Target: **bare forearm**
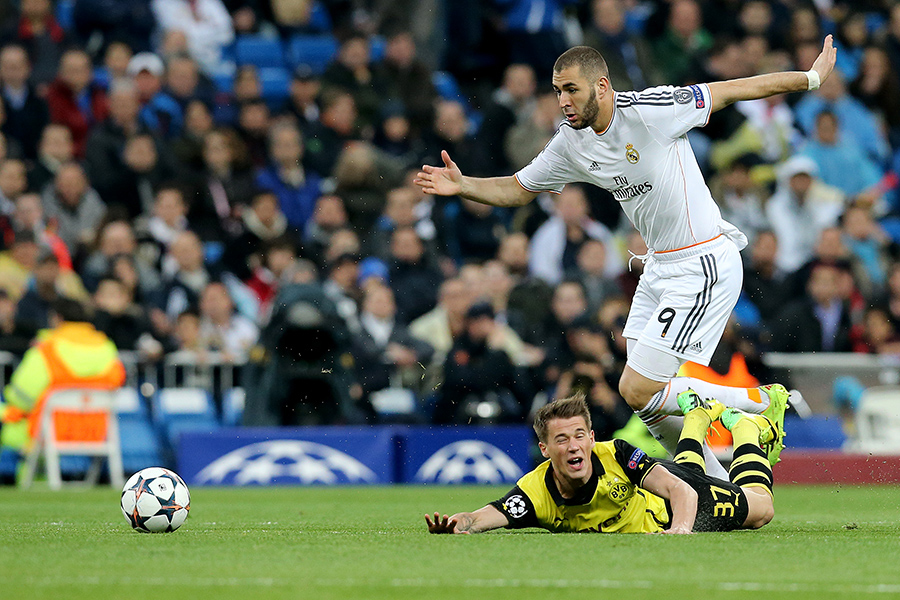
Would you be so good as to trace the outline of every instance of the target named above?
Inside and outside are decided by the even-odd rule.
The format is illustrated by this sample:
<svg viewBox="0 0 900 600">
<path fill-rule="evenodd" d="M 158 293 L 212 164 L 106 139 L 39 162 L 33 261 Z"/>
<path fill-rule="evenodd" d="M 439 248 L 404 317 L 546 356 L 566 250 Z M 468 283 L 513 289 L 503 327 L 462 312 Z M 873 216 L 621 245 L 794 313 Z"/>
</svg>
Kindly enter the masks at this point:
<svg viewBox="0 0 900 600">
<path fill-rule="evenodd" d="M 698 497 L 697 493 L 687 484 L 682 482 L 680 486 L 673 486 L 669 499 L 672 510 L 670 529 L 691 532 L 696 518 Z"/>
<path fill-rule="evenodd" d="M 760 99 L 784 93 L 807 91 L 809 84 L 809 80 L 804 72 L 792 71 L 765 74 L 751 77 L 713 83 L 709 84 L 710 92 L 713 101 L 712 110 L 716 111 L 738 101 Z"/>
<path fill-rule="evenodd" d="M 515 207 L 525 205 L 534 198 L 535 194 L 524 189 L 513 176 L 489 178 L 483 178 L 463 176 L 461 186 L 460 196 L 480 203 L 502 207 Z"/>
</svg>

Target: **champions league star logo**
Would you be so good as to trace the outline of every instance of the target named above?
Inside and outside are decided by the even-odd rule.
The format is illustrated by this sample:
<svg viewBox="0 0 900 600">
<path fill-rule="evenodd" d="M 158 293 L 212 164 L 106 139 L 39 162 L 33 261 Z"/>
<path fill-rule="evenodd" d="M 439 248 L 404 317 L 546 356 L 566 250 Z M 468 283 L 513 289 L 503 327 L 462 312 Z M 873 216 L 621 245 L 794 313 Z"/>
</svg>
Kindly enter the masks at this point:
<svg viewBox="0 0 900 600">
<path fill-rule="evenodd" d="M 518 495 L 514 495 L 507 499 L 505 503 L 505 506 L 510 516 L 514 518 L 521 518 L 527 511 L 527 506 L 522 497 Z"/>
<path fill-rule="evenodd" d="M 485 442 L 474 440 L 464 440 L 447 445 L 436 452 L 421 466 L 415 476 L 415 481 L 422 482 L 451 484 L 460 483 L 514 483 L 523 473 L 517 465 L 506 453 L 494 446 Z"/>
<path fill-rule="evenodd" d="M 230 452 L 206 466 L 194 479 L 193 483 L 209 485 L 263 485 L 286 484 L 353 484 L 378 482 L 378 476 L 368 467 L 349 455 L 324 445 L 311 442 L 291 440 L 273 440 L 249 445 Z"/>
</svg>

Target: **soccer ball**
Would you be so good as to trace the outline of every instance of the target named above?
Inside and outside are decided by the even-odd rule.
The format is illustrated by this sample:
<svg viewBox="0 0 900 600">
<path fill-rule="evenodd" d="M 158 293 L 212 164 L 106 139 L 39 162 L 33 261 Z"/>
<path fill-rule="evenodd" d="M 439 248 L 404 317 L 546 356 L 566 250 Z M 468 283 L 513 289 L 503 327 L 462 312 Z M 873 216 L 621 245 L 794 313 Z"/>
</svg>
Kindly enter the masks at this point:
<svg viewBox="0 0 900 600">
<path fill-rule="evenodd" d="M 179 528 L 187 518 L 190 507 L 190 493 L 184 481 L 174 472 L 161 467 L 149 467 L 135 473 L 124 486 L 121 497 L 121 509 L 126 520 L 136 531 L 148 533 L 171 532 Z"/>
</svg>

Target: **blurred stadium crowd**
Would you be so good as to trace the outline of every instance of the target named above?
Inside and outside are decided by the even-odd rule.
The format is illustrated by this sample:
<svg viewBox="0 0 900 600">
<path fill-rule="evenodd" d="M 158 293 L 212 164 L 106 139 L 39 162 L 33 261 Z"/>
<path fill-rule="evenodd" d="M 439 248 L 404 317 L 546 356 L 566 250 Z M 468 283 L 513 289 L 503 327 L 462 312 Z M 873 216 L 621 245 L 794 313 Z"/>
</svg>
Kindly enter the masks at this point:
<svg viewBox="0 0 900 600">
<path fill-rule="evenodd" d="M 760 351 L 900 353 L 900 193 L 900 3 L 885 0 L 180 0 L 6 0 L 0 8 L 0 349 L 20 355 L 46 322 L 51 301 L 62 295 L 91 305 L 96 327 L 149 363 L 175 351 L 218 352 L 234 363 L 253 365 L 258 389 L 272 390 L 278 379 L 306 382 L 281 392 L 277 420 L 284 422 L 372 422 L 391 412 L 426 422 L 524 421 L 537 393 L 589 389 L 597 430 L 612 432 L 631 416 L 615 389 L 625 357 L 621 331 L 642 265 L 627 258 L 647 250 L 606 191 L 569 185 L 559 198 L 542 197 L 517 211 L 422 195 L 412 181 L 422 164 L 438 164 L 444 148 L 467 175 L 507 175 L 527 164 L 553 135 L 561 116 L 548 82 L 555 57 L 572 44 L 592 45 L 608 60 L 613 87 L 621 90 L 736 78 L 770 71 L 809 69 L 827 32 L 836 35 L 837 71 L 818 92 L 735 104 L 688 135 L 724 217 L 748 234 L 744 294 L 723 345 L 726 362 L 738 349 L 761 378 Z M 333 409 L 301 405 L 323 395 L 336 400 Z M 318 389 L 312 375 L 328 374 Z"/>
</svg>

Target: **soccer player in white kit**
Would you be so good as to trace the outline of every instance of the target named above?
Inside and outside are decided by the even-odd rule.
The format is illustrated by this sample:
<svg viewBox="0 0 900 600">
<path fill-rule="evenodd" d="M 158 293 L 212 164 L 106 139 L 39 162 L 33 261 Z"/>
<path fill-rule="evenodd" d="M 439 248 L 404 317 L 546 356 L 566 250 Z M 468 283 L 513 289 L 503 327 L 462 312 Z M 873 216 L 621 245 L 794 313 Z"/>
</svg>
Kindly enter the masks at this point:
<svg viewBox="0 0 900 600">
<path fill-rule="evenodd" d="M 590 183 L 611 192 L 648 245 L 644 268 L 623 333 L 627 339 L 628 359 L 619 383 L 619 392 L 664 447 L 672 454 L 678 441 L 682 420 L 677 395 L 692 392 L 748 412 L 765 414 L 782 424 L 787 392 L 781 384 L 756 388 L 732 388 L 674 375 L 688 359 L 707 366 L 742 290 L 742 266 L 739 253 L 748 240 L 737 228 L 723 220 L 700 171 L 685 133 L 707 123 L 711 113 L 738 101 L 763 98 L 783 93 L 817 89 L 833 70 L 836 54 L 830 34 L 810 71 L 772 73 L 747 78 L 681 87 L 661 86 L 638 92 L 616 92 L 612 87 L 604 58 L 594 48 L 579 46 L 566 51 L 556 60 L 552 80 L 565 119 L 550 142 L 532 162 L 512 176 L 491 178 L 465 177 L 446 151 L 442 152 L 444 167 L 424 166 L 416 181 L 426 193 L 447 196 L 455 195 L 494 206 L 523 206 L 542 192 L 559 193 L 568 182 Z M 704 447 L 708 473 L 722 478 L 727 474 L 708 449 Z M 768 454 L 773 465 L 782 449 L 779 437 L 778 448 Z"/>
</svg>

